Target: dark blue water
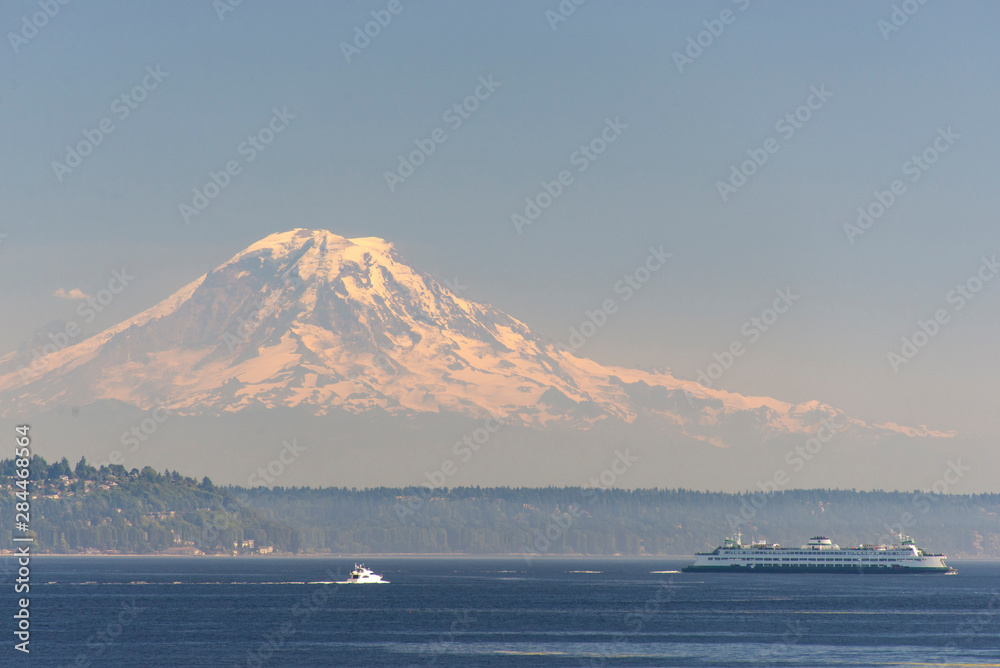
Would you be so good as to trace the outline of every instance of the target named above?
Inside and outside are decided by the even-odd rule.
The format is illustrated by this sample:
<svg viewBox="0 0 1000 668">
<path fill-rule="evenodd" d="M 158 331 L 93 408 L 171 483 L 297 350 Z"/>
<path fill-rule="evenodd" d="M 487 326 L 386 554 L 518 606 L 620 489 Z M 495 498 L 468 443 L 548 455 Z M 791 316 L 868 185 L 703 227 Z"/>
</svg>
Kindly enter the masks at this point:
<svg viewBox="0 0 1000 668">
<path fill-rule="evenodd" d="M 368 562 L 390 585 L 339 585 L 322 583 L 343 578 L 354 564 L 350 559 L 96 558 L 34 558 L 32 565 L 30 658 L 15 651 L 11 620 L 0 652 L 0 665 L 148 666 L 750 666 L 1000 665 L 1000 563 L 956 562 L 958 575 L 899 575 L 685 574 L 673 572 L 686 562 L 648 559 L 536 559 L 529 564 L 522 558 L 379 558 Z M 0 607 L 4 619 L 12 620 L 17 598 L 7 570 Z"/>
</svg>

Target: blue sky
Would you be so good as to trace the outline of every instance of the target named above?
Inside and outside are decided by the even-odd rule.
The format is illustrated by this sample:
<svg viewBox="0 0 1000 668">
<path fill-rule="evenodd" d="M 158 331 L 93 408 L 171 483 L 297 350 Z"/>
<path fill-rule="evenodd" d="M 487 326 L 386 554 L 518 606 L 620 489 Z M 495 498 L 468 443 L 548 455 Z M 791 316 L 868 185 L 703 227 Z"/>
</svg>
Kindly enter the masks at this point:
<svg viewBox="0 0 1000 668">
<path fill-rule="evenodd" d="M 60 289 L 96 294 L 124 266 L 137 277 L 83 329 L 92 334 L 153 304 L 263 236 L 295 227 L 323 227 L 345 236 L 381 236 L 393 242 L 416 267 L 463 285 L 463 296 L 493 304 L 560 342 L 657 246 L 674 255 L 580 352 L 605 363 L 671 368 L 678 377 L 693 378 L 736 340 L 749 345 L 715 386 L 796 401 L 819 399 L 865 419 L 931 426 L 985 439 L 1000 434 L 996 406 L 1000 281 L 989 282 L 959 311 L 946 296 L 1000 249 L 996 236 L 1000 43 L 994 38 L 1000 7 L 992 3 L 924 3 L 885 39 L 878 22 L 892 20 L 894 2 L 586 2 L 553 30 L 545 11 L 558 11 L 559 2 L 408 2 L 348 63 L 341 46 L 389 2 L 243 2 L 220 18 L 211 1 L 68 3 L 15 52 L 10 39 L 39 8 L 38 1 L 12 0 L 0 7 L 0 122 L 6 130 L 0 163 L 0 267 L 1 351 L 14 349 L 52 319 L 79 320 L 79 302 L 53 296 Z M 565 169 L 574 179 L 533 224 L 517 232 L 510 218 Z M 886 357 L 941 307 L 949 321 L 896 373 Z M 389 190 L 384 174 L 440 127 L 448 137 L 406 181 Z M 178 208 L 232 160 L 241 168 L 217 197 L 187 225 Z M 874 224 L 850 244 L 843 228 L 898 178 L 906 189 Z M 771 137 L 780 148 L 724 202 L 716 185 Z M 771 305 L 779 288 L 791 288 L 801 298 L 752 344 L 740 328 Z M 52 166 L 107 117 L 115 128 L 60 182 Z M 731 22 L 680 72 L 673 57 L 726 10 Z M 475 93 L 481 76 L 500 84 L 456 130 L 445 119 L 445 111 Z M 787 139 L 774 126 L 821 87 L 833 94 Z M 572 154 L 599 136 L 608 118 L 627 126 L 582 173 Z M 250 163 L 239 146 L 268 125 L 276 109 L 295 116 Z M 122 120 L 110 106 L 157 67 L 167 75 Z M 949 128 L 957 137 L 913 183 L 903 166 Z"/>
</svg>

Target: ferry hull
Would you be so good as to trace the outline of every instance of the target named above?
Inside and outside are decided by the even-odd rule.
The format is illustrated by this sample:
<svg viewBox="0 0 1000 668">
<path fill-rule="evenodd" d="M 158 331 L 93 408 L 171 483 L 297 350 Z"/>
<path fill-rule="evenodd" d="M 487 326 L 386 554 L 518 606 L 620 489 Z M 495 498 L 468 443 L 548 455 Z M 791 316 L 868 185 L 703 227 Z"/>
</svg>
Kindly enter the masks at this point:
<svg viewBox="0 0 1000 668">
<path fill-rule="evenodd" d="M 735 564 L 723 566 L 708 566 L 690 565 L 680 569 L 686 573 L 737 573 L 741 574 L 752 573 L 812 573 L 835 574 L 876 574 L 880 575 L 901 574 L 913 575 L 918 574 L 939 574 L 954 573 L 955 569 L 948 567 L 882 567 L 868 566 L 848 567 L 836 566 L 832 567 L 820 566 L 745 566 Z"/>
</svg>

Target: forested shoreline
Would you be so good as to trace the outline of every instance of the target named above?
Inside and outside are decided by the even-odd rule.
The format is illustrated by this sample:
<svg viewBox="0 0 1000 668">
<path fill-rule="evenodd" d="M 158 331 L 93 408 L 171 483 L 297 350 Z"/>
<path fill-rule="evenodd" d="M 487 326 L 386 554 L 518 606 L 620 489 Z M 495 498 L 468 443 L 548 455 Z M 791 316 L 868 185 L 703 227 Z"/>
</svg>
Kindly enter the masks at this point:
<svg viewBox="0 0 1000 668">
<path fill-rule="evenodd" d="M 31 527 L 40 553 L 73 554 L 392 554 L 650 555 L 679 556 L 716 547 L 725 536 L 740 530 L 745 541 L 760 539 L 797 546 L 813 535 L 827 535 L 843 547 L 892 541 L 897 530 L 912 537 L 925 549 L 958 558 L 1000 558 L 1000 494 L 944 495 L 931 493 L 836 490 L 790 490 L 785 492 L 733 494 L 674 489 L 639 489 L 465 487 L 429 490 L 424 487 L 375 489 L 224 487 L 169 471 L 90 466 L 84 458 L 73 467 L 67 460 L 51 463 L 36 455 L 31 463 Z M 14 460 L 1 460 L 0 465 L 0 530 L 12 536 L 17 492 Z"/>
</svg>

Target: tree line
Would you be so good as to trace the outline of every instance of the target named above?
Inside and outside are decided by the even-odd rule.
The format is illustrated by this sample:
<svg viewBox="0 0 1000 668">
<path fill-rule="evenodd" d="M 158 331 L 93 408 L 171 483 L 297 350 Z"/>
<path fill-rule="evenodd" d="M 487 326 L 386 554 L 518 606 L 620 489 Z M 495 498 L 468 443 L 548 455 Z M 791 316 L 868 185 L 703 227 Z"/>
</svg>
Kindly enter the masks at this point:
<svg viewBox="0 0 1000 668">
<path fill-rule="evenodd" d="M 957 557 L 1000 558 L 1000 494 L 948 495 L 913 492 L 834 490 L 788 490 L 779 492 L 731 494 L 677 489 L 622 489 L 474 487 L 429 490 L 424 488 L 219 487 L 206 477 L 201 480 L 147 467 L 128 471 L 117 465 L 95 468 L 82 459 L 73 467 L 66 459 L 50 464 L 36 454 L 32 461 L 32 526 L 40 551 L 71 553 L 90 551 L 144 554 L 180 550 L 209 554 L 259 552 L 262 547 L 277 553 L 404 553 L 662 555 L 685 556 L 717 547 L 725 536 L 741 531 L 745 543 L 757 538 L 795 547 L 815 535 L 826 535 L 843 547 L 896 541 L 896 533 L 911 535 L 924 549 Z M 0 530 L 12 531 L 14 516 L 14 460 L 0 460 Z"/>
</svg>

